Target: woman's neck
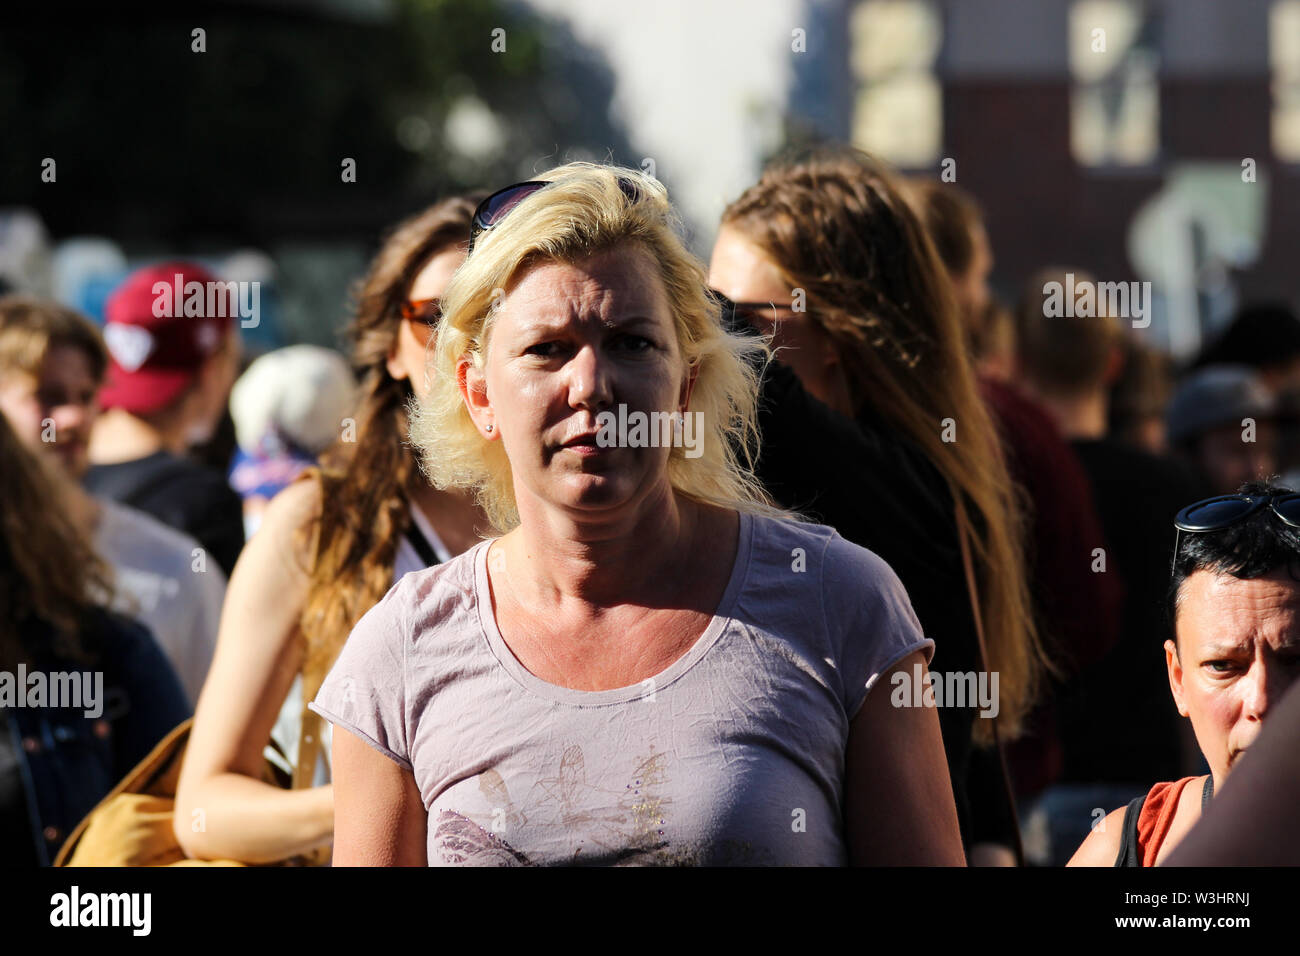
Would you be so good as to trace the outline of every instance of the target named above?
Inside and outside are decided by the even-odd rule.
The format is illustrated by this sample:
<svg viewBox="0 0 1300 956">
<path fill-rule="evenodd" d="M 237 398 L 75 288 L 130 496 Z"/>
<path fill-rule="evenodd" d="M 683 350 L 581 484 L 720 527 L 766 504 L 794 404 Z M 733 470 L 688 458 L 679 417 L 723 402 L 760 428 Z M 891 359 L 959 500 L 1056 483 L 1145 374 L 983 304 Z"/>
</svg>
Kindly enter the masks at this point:
<svg viewBox="0 0 1300 956">
<path fill-rule="evenodd" d="M 683 497 L 678 497 L 665 479 L 663 485 L 627 511 L 594 519 L 539 508 L 496 546 L 504 555 L 507 576 L 518 597 L 531 606 L 556 605 L 569 598 L 597 605 L 635 601 L 655 603 L 664 597 L 656 592 L 674 576 L 664 573 L 670 566 L 687 564 L 703 518 L 701 506 Z"/>
</svg>

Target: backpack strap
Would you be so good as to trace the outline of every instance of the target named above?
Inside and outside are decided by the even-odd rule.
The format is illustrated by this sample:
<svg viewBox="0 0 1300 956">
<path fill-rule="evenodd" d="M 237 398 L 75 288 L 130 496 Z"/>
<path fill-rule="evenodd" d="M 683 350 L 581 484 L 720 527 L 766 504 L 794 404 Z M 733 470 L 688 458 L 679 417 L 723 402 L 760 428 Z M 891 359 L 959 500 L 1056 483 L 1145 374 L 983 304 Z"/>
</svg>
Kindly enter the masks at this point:
<svg viewBox="0 0 1300 956">
<path fill-rule="evenodd" d="M 405 530 L 404 535 L 426 567 L 430 567 L 439 563 L 437 555 L 431 544 L 420 529 L 417 523 L 412 519 Z"/>
<path fill-rule="evenodd" d="M 1146 798 L 1145 794 L 1135 798 L 1127 805 L 1122 826 L 1120 846 L 1114 867 L 1142 867 L 1138 831 L 1138 823 Z"/>
</svg>

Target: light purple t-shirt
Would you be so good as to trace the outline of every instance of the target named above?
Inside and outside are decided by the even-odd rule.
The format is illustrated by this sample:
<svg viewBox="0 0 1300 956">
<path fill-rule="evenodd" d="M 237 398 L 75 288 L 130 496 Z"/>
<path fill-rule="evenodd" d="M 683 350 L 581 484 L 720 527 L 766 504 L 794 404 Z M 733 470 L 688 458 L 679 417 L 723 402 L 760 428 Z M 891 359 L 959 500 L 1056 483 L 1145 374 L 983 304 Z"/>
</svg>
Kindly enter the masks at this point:
<svg viewBox="0 0 1300 956">
<path fill-rule="evenodd" d="M 824 526 L 741 514 L 737 557 L 724 595 L 707 629 L 686 654 L 656 676 L 633 686 L 591 693 L 545 682 L 520 665 L 496 629 L 487 576 L 488 541 L 446 563 L 406 575 L 358 622 L 311 707 L 323 717 L 359 737 L 412 773 L 428 814 L 427 854 L 430 865 L 753 864 L 842 865 L 848 861 L 843 826 L 845 752 L 851 721 L 878 677 L 918 648 L 932 656 L 901 582 L 883 560 Z"/>
</svg>

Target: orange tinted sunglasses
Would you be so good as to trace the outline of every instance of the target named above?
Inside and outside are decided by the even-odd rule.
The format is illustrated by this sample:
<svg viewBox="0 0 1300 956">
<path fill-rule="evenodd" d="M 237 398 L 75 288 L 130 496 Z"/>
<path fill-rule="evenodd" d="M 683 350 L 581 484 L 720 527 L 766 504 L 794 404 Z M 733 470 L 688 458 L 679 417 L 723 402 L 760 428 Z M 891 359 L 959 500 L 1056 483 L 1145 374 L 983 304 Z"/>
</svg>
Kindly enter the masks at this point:
<svg viewBox="0 0 1300 956">
<path fill-rule="evenodd" d="M 421 299 L 401 302 L 400 312 L 403 319 L 418 326 L 414 331 L 417 337 L 423 345 L 427 346 L 442 316 L 439 298 Z"/>
<path fill-rule="evenodd" d="M 400 307 L 400 311 L 402 318 L 408 321 L 418 321 L 430 326 L 436 326 L 441 317 L 440 299 L 436 298 L 425 299 L 403 302 Z"/>
</svg>

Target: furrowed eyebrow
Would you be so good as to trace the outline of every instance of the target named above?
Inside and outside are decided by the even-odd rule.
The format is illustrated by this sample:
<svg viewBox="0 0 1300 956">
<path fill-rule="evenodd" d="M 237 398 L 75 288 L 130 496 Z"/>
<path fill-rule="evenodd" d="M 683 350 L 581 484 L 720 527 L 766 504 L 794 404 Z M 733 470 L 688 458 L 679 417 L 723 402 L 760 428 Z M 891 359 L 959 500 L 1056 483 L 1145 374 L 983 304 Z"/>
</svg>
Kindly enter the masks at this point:
<svg viewBox="0 0 1300 956">
<path fill-rule="evenodd" d="M 556 334 L 567 330 L 570 324 L 568 318 L 539 318 L 523 320 L 520 324 L 521 329 L 526 335 L 545 334 Z M 655 325 L 652 315 L 637 313 L 630 316 L 617 319 L 609 323 L 596 319 L 602 325 L 615 330 L 625 330 Z"/>
<path fill-rule="evenodd" d="M 1250 653 L 1252 645 L 1247 643 L 1242 643 L 1232 644 L 1222 643 L 1210 645 L 1203 650 L 1203 656 L 1207 658 L 1214 658 L 1212 657 L 1241 655 Z"/>
</svg>

